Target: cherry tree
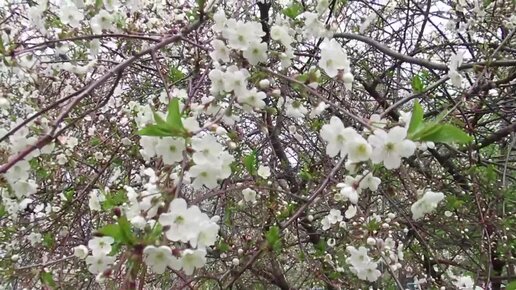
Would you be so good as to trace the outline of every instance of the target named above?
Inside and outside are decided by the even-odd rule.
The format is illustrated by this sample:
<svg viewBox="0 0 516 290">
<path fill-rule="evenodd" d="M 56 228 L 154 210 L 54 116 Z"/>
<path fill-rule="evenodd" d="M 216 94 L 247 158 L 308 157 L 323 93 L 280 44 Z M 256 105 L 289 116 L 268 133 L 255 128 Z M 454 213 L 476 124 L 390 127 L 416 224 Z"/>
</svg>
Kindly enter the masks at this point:
<svg viewBox="0 0 516 290">
<path fill-rule="evenodd" d="M 516 18 L 514 1 L 473 1 L 390 0 L 372 1 L 322 0 L 0 0 L 0 154 L 0 284 L 2 289 L 488 289 L 516 289 L 516 147 Z"/>
</svg>

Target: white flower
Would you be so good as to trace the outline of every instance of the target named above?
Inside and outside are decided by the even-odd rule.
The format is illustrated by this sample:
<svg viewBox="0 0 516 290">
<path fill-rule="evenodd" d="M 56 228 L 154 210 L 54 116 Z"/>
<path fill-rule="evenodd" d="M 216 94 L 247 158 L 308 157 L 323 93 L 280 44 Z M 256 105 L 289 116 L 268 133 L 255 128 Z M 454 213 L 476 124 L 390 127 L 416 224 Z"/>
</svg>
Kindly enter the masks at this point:
<svg viewBox="0 0 516 290">
<path fill-rule="evenodd" d="M 259 22 L 251 21 L 250 22 L 236 21 L 234 19 L 230 19 L 225 23 L 227 24 L 226 28 L 222 32 L 224 37 L 228 40 L 228 45 L 234 49 L 245 50 L 249 49 L 251 43 L 256 41 L 262 37 L 265 33 L 263 31 Z"/>
<path fill-rule="evenodd" d="M 89 199 L 88 204 L 91 211 L 101 211 L 102 209 L 100 202 L 101 202 L 105 201 L 105 197 L 98 189 L 94 189 L 90 192 L 89 197 Z"/>
<path fill-rule="evenodd" d="M 95 237 L 88 242 L 88 246 L 92 251 L 93 255 L 100 255 L 104 256 L 110 253 L 112 249 L 112 244 L 114 243 L 114 239 L 111 237 L 108 236 L 104 237 Z"/>
<path fill-rule="evenodd" d="M 22 199 L 24 197 L 29 196 L 37 192 L 37 190 L 38 186 L 34 180 L 28 179 L 30 180 L 26 180 L 20 179 L 22 180 L 18 180 L 11 184 L 11 187 L 14 192 L 14 193 L 18 199 Z"/>
<path fill-rule="evenodd" d="M 346 219 L 350 219 L 354 217 L 356 215 L 357 211 L 357 210 L 356 206 L 352 205 L 349 205 L 347 211 L 346 209 L 345 215 Z"/>
<path fill-rule="evenodd" d="M 471 277 L 467 276 L 460 276 L 462 277 L 457 277 L 453 283 L 455 287 L 460 290 L 480 290 L 484 288 L 482 288 L 474 285 L 475 283 L 474 281 Z"/>
<path fill-rule="evenodd" d="M 189 132 L 195 132 L 200 130 L 199 121 L 198 123 L 197 117 L 193 116 L 191 117 L 186 118 L 182 121 L 185 129 Z"/>
<path fill-rule="evenodd" d="M 365 177 L 360 176 L 361 180 L 359 184 L 359 188 L 362 189 L 368 188 L 369 189 L 372 191 L 376 191 L 378 188 L 381 182 L 380 178 L 373 176 L 373 174 L 367 171 L 364 173 Z"/>
<path fill-rule="evenodd" d="M 212 26 L 213 30 L 217 32 L 221 32 L 224 28 L 227 21 L 224 10 L 223 9 L 216 10 L 218 11 L 214 13 L 213 18 L 215 24 Z"/>
<path fill-rule="evenodd" d="M 450 80 L 455 87 L 461 88 L 462 86 L 462 77 L 460 73 L 456 70 L 450 70 L 448 73 L 448 78 L 449 76 Z"/>
<path fill-rule="evenodd" d="M 225 73 L 222 71 L 218 69 L 212 69 L 208 75 L 208 76 L 211 82 L 210 93 L 211 93 L 215 95 L 222 93 L 224 90 L 225 82 Z"/>
<path fill-rule="evenodd" d="M 368 255 L 368 249 L 362 246 L 360 246 L 357 250 L 354 246 L 349 246 L 345 249 L 350 253 L 350 256 L 346 258 L 346 262 L 354 267 L 359 269 L 365 267 L 363 266 L 367 263 L 371 261 L 371 259 Z"/>
<path fill-rule="evenodd" d="M 323 230 L 327 230 L 331 228 L 331 223 L 328 217 L 329 216 L 325 216 L 321 221 L 322 227 Z"/>
<path fill-rule="evenodd" d="M 186 275 L 192 275 L 193 273 L 196 268 L 200 268 L 204 266 L 206 262 L 206 251 L 203 249 L 192 250 L 190 249 L 185 249 L 182 253 L 182 257 L 181 261 L 182 263 L 183 269 Z"/>
<path fill-rule="evenodd" d="M 88 249 L 85 245 L 80 245 L 73 248 L 73 255 L 78 258 L 81 259 L 85 259 L 88 255 L 89 250 Z"/>
<path fill-rule="evenodd" d="M 462 77 L 458 71 L 458 69 L 461 65 L 463 61 L 463 53 L 459 53 L 461 54 L 455 54 L 450 57 L 450 62 L 448 67 L 449 71 L 448 72 L 448 76 L 450 79 L 453 85 L 457 87 L 462 87 Z"/>
<path fill-rule="evenodd" d="M 367 281 L 372 282 L 376 281 L 381 275 L 381 273 L 377 268 L 377 263 L 370 261 L 368 262 L 363 264 L 361 268 L 357 269 L 357 276 L 359 279 Z"/>
<path fill-rule="evenodd" d="M 369 159 L 372 153 L 372 148 L 370 144 L 361 136 L 357 134 L 357 136 L 349 141 L 347 144 L 348 156 L 349 160 L 354 163 L 370 160 Z"/>
<path fill-rule="evenodd" d="M 141 136 L 140 141 L 140 145 L 142 148 L 139 153 L 143 156 L 145 160 L 149 160 L 153 157 L 156 156 L 156 146 L 157 146 L 160 139 L 156 137 L 150 136 Z"/>
<path fill-rule="evenodd" d="M 327 108 L 331 106 L 329 105 L 324 102 L 321 102 L 311 111 L 309 116 L 312 118 L 314 118 L 318 116 L 327 109 Z"/>
<path fill-rule="evenodd" d="M 67 163 L 68 161 L 67 157 L 66 155 L 61 153 L 62 154 L 60 154 L 56 156 L 56 160 L 59 165 L 63 165 Z"/>
<path fill-rule="evenodd" d="M 186 242 L 197 234 L 197 230 L 195 227 L 195 223 L 198 218 L 196 215 L 197 212 L 187 209 L 187 205 L 185 200 L 181 198 L 176 198 L 170 203 L 168 212 L 161 214 L 159 218 L 159 223 L 164 226 L 170 227 L 165 231 L 166 238 L 171 241 L 179 241 Z"/>
<path fill-rule="evenodd" d="M 348 200 L 353 204 L 357 204 L 358 202 L 358 193 L 356 189 L 352 186 L 347 184 L 341 184 L 342 189 L 341 187 L 340 191 L 335 197 L 336 200 L 344 200 L 344 201 Z"/>
<path fill-rule="evenodd" d="M 260 62 L 266 62 L 267 60 L 267 44 L 264 42 L 252 41 L 247 49 L 243 51 L 243 55 L 248 61 L 251 65 L 256 65 Z"/>
<path fill-rule="evenodd" d="M 113 256 L 107 256 L 106 254 L 100 253 L 94 253 L 93 255 L 87 256 L 85 261 L 88 265 L 88 269 L 92 274 L 96 274 L 101 273 L 107 269 L 110 265 L 114 263 L 115 259 Z"/>
<path fill-rule="evenodd" d="M 322 139 L 328 143 L 326 147 L 326 153 L 331 157 L 333 157 L 340 153 L 342 157 L 346 156 L 348 153 L 348 145 L 347 147 L 349 141 L 356 138 L 358 134 L 356 132 L 353 128 L 345 128 L 341 120 L 335 116 L 331 116 L 330 123 L 322 126 L 320 133 Z"/>
<path fill-rule="evenodd" d="M 288 98 L 286 103 L 285 106 L 285 113 L 288 117 L 297 118 L 303 118 L 308 112 L 308 111 L 299 100 L 293 100 L 289 98 Z"/>
<path fill-rule="evenodd" d="M 93 34 L 101 34 L 103 30 L 108 30 L 112 27 L 113 21 L 113 19 L 112 14 L 105 10 L 101 10 L 98 14 L 91 18 L 90 23 L 90 24 Z"/>
<path fill-rule="evenodd" d="M 304 18 L 303 36 L 306 37 L 317 37 L 317 38 L 325 36 L 327 33 L 324 23 L 318 19 L 319 15 L 315 13 L 309 12 L 305 12 L 300 15 L 300 16 Z"/>
<path fill-rule="evenodd" d="M 218 39 L 214 39 L 211 43 L 214 49 L 211 53 L 210 51 L 210 57 L 214 60 L 216 61 L 221 60 L 224 62 L 228 62 L 231 60 L 230 59 L 229 55 L 230 51 L 223 41 L 222 41 Z"/>
<path fill-rule="evenodd" d="M 164 246 L 156 247 L 151 245 L 144 248 L 143 252 L 144 256 L 144 262 L 150 267 L 151 271 L 155 273 L 160 274 L 164 273 L 167 266 L 172 265 L 176 265 L 179 263 L 179 259 L 173 256 L 170 247 Z"/>
<path fill-rule="evenodd" d="M 209 189 L 213 189 L 217 186 L 218 182 L 220 167 L 216 166 L 217 165 L 209 162 L 203 162 L 205 163 L 194 164 L 189 170 L 190 177 L 194 179 L 191 184 L 195 189 L 199 189 L 205 186 Z"/>
<path fill-rule="evenodd" d="M 406 139 L 406 129 L 398 126 L 396 126 L 387 133 L 380 129 L 375 130 L 373 135 L 369 136 L 368 141 L 373 147 L 373 152 L 370 159 L 376 164 L 382 162 L 387 169 L 393 169 L 398 168 L 401 164 L 401 157 L 408 157 L 414 154 L 416 147 L 415 143 L 410 140 Z"/>
<path fill-rule="evenodd" d="M 257 174 L 264 179 L 266 179 L 271 176 L 271 172 L 270 167 L 266 166 L 260 165 L 257 171 Z"/>
<path fill-rule="evenodd" d="M 224 149 L 222 145 L 218 142 L 215 136 L 208 134 L 201 137 L 193 137 L 191 141 L 192 145 L 192 149 L 196 152 L 192 156 L 194 163 L 212 163 L 217 161 L 220 155 Z"/>
<path fill-rule="evenodd" d="M 288 48 L 291 44 L 294 41 L 292 37 L 289 33 L 289 27 L 285 26 L 282 26 L 274 25 L 271 27 L 270 34 L 272 39 L 279 42 L 284 46 Z"/>
<path fill-rule="evenodd" d="M 342 79 L 344 86 L 347 90 L 352 90 L 352 84 L 354 80 L 354 76 L 349 72 L 347 72 L 343 74 Z"/>
<path fill-rule="evenodd" d="M 248 73 L 246 70 L 242 70 L 230 71 L 228 67 L 228 71 L 224 74 L 223 80 L 224 84 L 224 91 L 228 92 L 232 92 L 236 95 L 244 94 L 247 90 L 247 81 Z"/>
<path fill-rule="evenodd" d="M 184 139 L 178 138 L 166 137 L 168 138 L 160 138 L 155 148 L 157 155 L 161 156 L 164 164 L 169 165 L 182 161 L 183 157 L 183 152 L 186 148 Z"/>
<path fill-rule="evenodd" d="M 257 90 L 256 88 L 252 88 L 251 90 L 247 90 L 244 94 L 240 94 L 237 96 L 237 100 L 239 103 L 248 105 L 254 108 L 261 109 L 265 107 L 265 102 L 263 101 L 266 97 L 266 93 Z"/>
<path fill-rule="evenodd" d="M 429 213 L 435 209 L 440 201 L 444 199 L 444 193 L 440 192 L 427 191 L 422 197 L 411 206 L 412 218 L 415 220 L 422 218 L 425 214 Z"/>
<path fill-rule="evenodd" d="M 347 55 L 339 43 L 334 39 L 329 40 L 325 39 L 321 44 L 321 57 L 319 61 L 319 65 L 326 73 L 330 78 L 337 76 L 339 70 L 344 70 L 345 73 L 350 71 L 350 64 Z"/>
<path fill-rule="evenodd" d="M 340 211 L 340 210 L 335 209 L 331 209 L 329 213 L 328 218 L 331 224 L 334 224 L 343 220 L 343 217 Z"/>
<path fill-rule="evenodd" d="M 67 5 L 69 6 L 63 6 L 59 11 L 59 17 L 62 23 L 66 25 L 69 25 L 74 28 L 78 28 L 80 25 L 80 20 L 81 22 L 84 18 L 84 13 L 78 10 L 75 6 L 71 5 Z"/>
<path fill-rule="evenodd" d="M 249 188 L 247 188 L 243 190 L 242 193 L 246 202 L 256 203 L 256 198 L 257 192 Z"/>
<path fill-rule="evenodd" d="M 34 246 L 38 244 L 42 241 L 42 236 L 41 234 L 36 232 L 33 232 L 29 234 L 27 238 L 32 246 Z"/>
<path fill-rule="evenodd" d="M 195 237 L 189 240 L 191 247 L 204 248 L 214 245 L 216 241 L 218 236 L 218 232 L 220 228 L 216 223 L 210 220 L 206 220 L 200 224 L 199 229 L 199 234 Z"/>
</svg>

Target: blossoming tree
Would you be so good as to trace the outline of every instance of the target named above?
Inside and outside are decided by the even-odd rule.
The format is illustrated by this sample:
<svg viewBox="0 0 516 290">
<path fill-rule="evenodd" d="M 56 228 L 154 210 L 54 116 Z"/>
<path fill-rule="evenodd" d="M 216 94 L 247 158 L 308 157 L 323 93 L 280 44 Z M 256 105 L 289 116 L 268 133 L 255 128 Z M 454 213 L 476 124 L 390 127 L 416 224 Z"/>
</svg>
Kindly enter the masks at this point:
<svg viewBox="0 0 516 290">
<path fill-rule="evenodd" d="M 456 1 L 236 0 L 0 0 L 0 164 L 0 288 L 5 289 L 499 289 L 516 289 L 516 187 L 516 133 L 516 50 L 514 2 L 463 0 Z"/>
</svg>

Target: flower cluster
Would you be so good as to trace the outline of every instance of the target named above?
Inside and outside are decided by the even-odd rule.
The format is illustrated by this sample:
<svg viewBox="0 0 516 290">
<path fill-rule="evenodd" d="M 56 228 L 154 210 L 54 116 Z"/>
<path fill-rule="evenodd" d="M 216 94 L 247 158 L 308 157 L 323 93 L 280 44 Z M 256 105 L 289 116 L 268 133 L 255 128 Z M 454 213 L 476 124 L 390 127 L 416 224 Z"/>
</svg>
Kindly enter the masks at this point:
<svg viewBox="0 0 516 290">
<path fill-rule="evenodd" d="M 231 169 L 230 164 L 234 161 L 234 157 L 229 152 L 225 151 L 223 146 L 217 141 L 216 137 L 210 134 L 206 134 L 201 137 L 193 137 L 191 141 L 194 152 L 192 158 L 195 163 L 188 171 L 191 178 L 193 178 L 192 185 L 194 188 L 198 189 L 204 186 L 210 189 L 216 188 L 218 180 L 228 178 L 231 174 Z"/>
<path fill-rule="evenodd" d="M 144 249 L 145 261 L 152 269 L 155 273 L 163 273 L 167 266 L 173 269 L 178 270 L 183 269 L 187 275 L 191 275 L 195 268 L 200 268 L 206 263 L 206 248 L 214 244 L 218 236 L 219 226 L 217 223 L 218 217 L 209 218 L 206 214 L 201 212 L 197 206 L 188 207 L 186 201 L 181 198 L 177 198 L 171 201 L 167 212 L 160 215 L 158 221 L 164 228 L 165 235 L 168 240 L 174 242 L 181 242 L 185 244 L 189 244 L 192 248 L 182 250 L 180 259 L 173 255 L 170 247 L 166 246 L 157 247 L 150 245 Z"/>
<path fill-rule="evenodd" d="M 114 239 L 111 237 L 105 236 L 107 237 L 95 237 L 88 242 L 88 248 L 92 251 L 91 255 L 87 256 L 85 260 L 88 265 L 88 270 L 94 274 L 98 274 L 104 272 L 110 265 L 114 263 L 116 257 L 108 255 L 112 252 L 112 244 L 114 243 Z M 74 249 L 74 255 L 82 259 L 88 251 L 84 246 L 79 246 Z"/>
<path fill-rule="evenodd" d="M 340 210 L 335 209 L 331 209 L 328 215 L 324 217 L 321 221 L 323 230 L 327 230 L 330 229 L 331 225 L 335 224 L 339 222 L 339 223 L 343 221 L 343 217 L 340 211 Z"/>
<path fill-rule="evenodd" d="M 352 246 L 348 246 L 347 250 L 350 256 L 346 258 L 346 264 L 350 265 L 350 269 L 359 279 L 368 281 L 373 282 L 377 280 L 381 276 L 381 272 L 377 269 L 378 263 L 371 259 L 368 255 L 368 249 L 362 246 L 357 249 Z"/>
<path fill-rule="evenodd" d="M 127 201 L 123 207 L 123 212 L 132 225 L 142 230 L 146 225 L 153 226 L 154 222 L 153 218 L 157 215 L 159 207 L 164 205 L 164 203 L 161 199 L 161 193 L 157 185 L 157 177 L 155 173 L 151 168 L 146 168 L 143 173 L 149 178 L 149 181 L 143 185 L 143 191 L 138 191 L 130 186 L 123 186 L 126 191 Z"/>
</svg>

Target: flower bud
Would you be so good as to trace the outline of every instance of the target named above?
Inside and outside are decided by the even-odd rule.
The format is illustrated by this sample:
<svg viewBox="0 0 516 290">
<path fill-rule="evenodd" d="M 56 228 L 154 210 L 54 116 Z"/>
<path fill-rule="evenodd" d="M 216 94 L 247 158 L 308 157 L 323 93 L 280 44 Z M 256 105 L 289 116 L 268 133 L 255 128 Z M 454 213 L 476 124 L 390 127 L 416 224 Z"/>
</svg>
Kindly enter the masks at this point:
<svg viewBox="0 0 516 290">
<path fill-rule="evenodd" d="M 259 83 L 259 87 L 262 89 L 267 89 L 270 85 L 270 81 L 267 79 L 262 79 Z"/>
</svg>

